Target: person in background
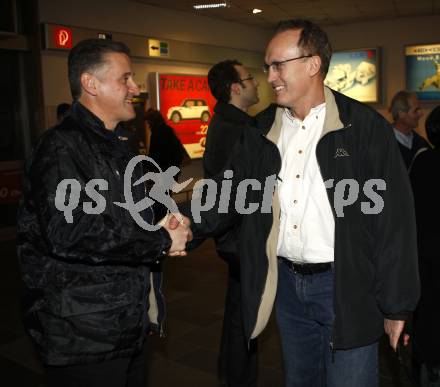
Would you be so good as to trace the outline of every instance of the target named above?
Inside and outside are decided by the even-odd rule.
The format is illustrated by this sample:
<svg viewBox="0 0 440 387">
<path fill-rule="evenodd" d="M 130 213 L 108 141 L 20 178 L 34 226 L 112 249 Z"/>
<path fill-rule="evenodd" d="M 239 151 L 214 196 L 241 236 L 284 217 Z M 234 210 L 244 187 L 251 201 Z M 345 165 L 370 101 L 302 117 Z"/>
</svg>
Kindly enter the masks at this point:
<svg viewBox="0 0 440 387">
<path fill-rule="evenodd" d="M 157 109 L 149 108 L 145 114 L 145 120 L 149 127 L 151 132 L 148 156 L 158 163 L 162 171 L 166 171 L 170 166 L 175 166 L 181 168 L 186 152 L 181 142 L 175 133 L 173 128 L 167 125 L 161 113 Z"/>
<path fill-rule="evenodd" d="M 403 90 L 395 94 L 391 102 L 390 108 L 389 110 L 392 116 L 394 133 L 401 153 L 408 171 L 417 153 L 430 147 L 427 141 L 415 131 L 417 129 L 419 121 L 423 114 L 421 110 L 420 104 L 416 94 Z"/>
<path fill-rule="evenodd" d="M 415 158 L 410 174 L 415 203 L 417 227 L 417 234 L 420 278 L 421 284 L 421 296 L 419 304 L 414 314 L 413 323 L 413 351 L 416 369 L 420 379 L 421 387 L 429 387 L 440 386 L 440 310 L 439 306 L 440 290 L 440 260 L 439 245 L 440 227 L 439 223 L 440 215 L 440 180 L 439 176 L 440 166 L 440 106 L 437 106 L 429 115 L 425 124 L 426 132 L 429 140 L 434 147 L 421 153 Z"/>
<path fill-rule="evenodd" d="M 235 60 L 226 60 L 214 65 L 208 72 L 208 83 L 212 94 L 217 100 L 213 116 L 208 129 L 205 152 L 203 158 L 204 174 L 205 178 L 211 178 L 221 172 L 226 166 L 235 144 L 244 130 L 253 130 L 254 120 L 248 113 L 248 109 L 259 101 L 258 94 L 258 83 L 245 67 L 239 62 Z M 255 387 L 257 383 L 257 345 L 256 340 L 251 341 L 249 348 L 244 332 L 241 308 L 241 300 L 240 265 L 237 247 L 238 227 L 216 238 L 216 246 L 219 256 L 228 263 L 228 284 L 226 297 L 220 349 L 218 360 L 218 376 L 221 383 L 225 383 L 229 387 Z"/>
<path fill-rule="evenodd" d="M 60 123 L 65 116 L 66 116 L 68 112 L 71 107 L 71 105 L 67 103 L 61 103 L 57 105 L 56 110 L 57 123 Z"/>
<path fill-rule="evenodd" d="M 159 111 L 150 107 L 145 114 L 144 119 L 150 131 L 150 137 L 148 155 L 151 158 L 157 163 L 162 171 L 165 172 L 169 167 L 174 166 L 181 168 L 185 159 L 189 159 L 185 149 L 171 126 L 167 125 L 160 111 Z M 166 208 L 163 204 L 155 202 L 154 206 L 155 212 L 160 220 L 167 212 Z M 157 172 L 156 168 L 151 163 L 145 164 L 145 169 L 153 172 Z M 178 172 L 175 176 L 176 182 L 179 178 L 181 172 Z"/>
<path fill-rule="evenodd" d="M 121 122 L 134 118 L 133 99 L 140 92 L 133 78 L 129 49 L 125 44 L 111 40 L 89 39 L 80 42 L 70 51 L 68 59 L 68 74 L 73 103 L 65 118 L 42 136 L 37 143 L 30 158 L 26 163 L 23 194 L 18 213 L 18 253 L 24 284 L 24 318 L 25 326 L 45 366 L 48 386 L 143 387 L 147 385 L 147 340 L 150 329 L 148 295 L 150 284 L 150 265 L 160 261 L 165 254 L 184 255 L 185 245 L 190 235 L 184 220 L 173 230 L 166 225 L 153 231 L 146 230 L 137 224 L 128 211 L 115 204 L 125 202 L 124 174 L 131 157 L 124 142 L 117 135 Z M 146 198 L 144 186 L 131 186 L 134 203 Z M 154 215 L 149 207 L 140 213 L 144 221 L 151 224 Z M 143 175 L 138 163 L 133 172 L 131 185 Z"/>
</svg>

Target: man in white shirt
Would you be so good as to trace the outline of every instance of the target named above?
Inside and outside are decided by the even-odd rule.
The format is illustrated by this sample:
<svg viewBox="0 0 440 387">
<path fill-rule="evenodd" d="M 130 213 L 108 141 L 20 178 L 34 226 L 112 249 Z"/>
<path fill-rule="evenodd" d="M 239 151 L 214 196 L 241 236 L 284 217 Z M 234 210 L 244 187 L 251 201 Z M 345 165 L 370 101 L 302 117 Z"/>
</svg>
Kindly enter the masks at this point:
<svg viewBox="0 0 440 387">
<path fill-rule="evenodd" d="M 217 208 L 202 213 L 201 221 L 192 223 L 192 231 L 196 238 L 214 234 L 240 220 L 239 252 L 241 269 L 242 310 L 245 333 L 248 340 L 257 337 L 267 325 L 274 303 L 281 337 L 287 387 L 378 387 L 378 340 L 386 331 L 392 347 L 396 349 L 408 314 L 416 307 L 419 295 L 414 208 L 409 181 L 391 127 L 383 117 L 371 108 L 324 86 L 323 82 L 329 67 L 331 48 L 326 34 L 320 27 L 307 20 L 297 19 L 280 23 L 266 50 L 264 70 L 275 93 L 277 103 L 256 116 L 257 130 L 245 131 L 231 154 L 230 168 L 233 172 L 232 191 L 235 196 L 245 196 L 246 202 L 259 210 L 240 215 L 236 205 L 223 213 Z M 277 185 L 272 195 L 268 194 L 265 185 L 276 177 Z M 253 179 L 252 190 L 242 183 Z M 269 197 L 272 201 L 268 212 L 265 202 Z"/>
<path fill-rule="evenodd" d="M 334 305 L 334 296 L 344 299 L 345 295 L 334 291 L 335 274 L 334 269 L 336 255 L 342 251 L 335 251 L 335 237 L 342 237 L 335 232 L 335 221 L 321 169 L 327 160 L 317 158 L 318 152 L 317 147 L 323 143 L 325 122 L 329 115 L 325 88 L 323 83 L 331 56 L 331 47 L 324 32 L 317 26 L 305 21 L 293 22 L 281 24 L 267 47 L 265 59 L 269 82 L 275 91 L 277 104 L 282 106 L 280 134 L 277 143 L 281 158 L 278 189 L 280 204 L 280 230 L 278 238 L 277 253 L 279 259 L 276 310 L 282 343 L 287 387 L 300 386 L 343 386 L 370 387 L 378 385 L 377 358 L 377 339 L 366 343 L 354 342 L 348 348 L 335 346 L 334 327 L 335 314 Z M 405 321 L 398 316 L 386 316 L 385 329 L 389 335 L 391 344 L 395 349 Z M 341 141 L 342 147 L 338 147 L 333 158 L 345 158 L 347 163 L 355 149 L 349 149 Z M 344 140 L 358 128 L 341 125 L 335 132 L 342 131 Z M 337 145 L 342 133 L 330 134 Z M 350 270 L 357 270 L 356 263 Z M 353 240 L 346 243 L 357 243 Z M 350 239 L 350 234 L 344 237 Z"/>
<path fill-rule="evenodd" d="M 397 92 L 394 96 L 391 103 L 390 110 L 394 121 L 393 125 L 394 133 L 407 169 L 409 169 L 416 155 L 421 151 L 430 148 L 429 143 L 415 131 L 417 129 L 419 121 L 423 114 L 416 94 L 403 90 Z"/>
</svg>

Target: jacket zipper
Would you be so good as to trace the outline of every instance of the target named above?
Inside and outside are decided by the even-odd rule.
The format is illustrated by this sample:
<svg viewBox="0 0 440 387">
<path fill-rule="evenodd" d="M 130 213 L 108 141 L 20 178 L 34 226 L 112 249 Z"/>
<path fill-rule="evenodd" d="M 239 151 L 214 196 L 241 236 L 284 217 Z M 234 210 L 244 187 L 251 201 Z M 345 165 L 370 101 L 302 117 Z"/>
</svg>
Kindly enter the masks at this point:
<svg viewBox="0 0 440 387">
<path fill-rule="evenodd" d="M 329 345 L 331 350 L 332 356 L 332 363 L 334 363 L 334 358 L 336 350 L 335 348 L 334 341 L 335 323 L 333 323 L 332 330 L 332 332 Z M 335 131 L 344 130 L 349 129 L 347 128 L 353 127 L 351 123 L 347 124 L 347 125 L 340 128 L 327 133 L 323 137 L 318 140 L 317 146 L 324 137 Z M 333 277 L 334 278 L 333 285 L 333 293 L 334 301 L 336 298 L 336 290 L 335 292 L 336 287 L 336 283 L 335 279 L 336 273 L 335 267 L 336 263 L 336 259 L 334 260 Z M 321 173 L 321 169 L 317 155 L 316 154 L 319 169 Z M 335 217 L 334 210 L 332 206 L 332 211 L 334 219 Z M 333 309 L 335 312 L 335 308 L 333 304 Z M 336 313 L 335 316 L 335 320 L 333 321 L 336 321 Z M 322 172 L 321 175 L 322 177 Z"/>
<path fill-rule="evenodd" d="M 336 350 L 334 348 L 333 339 L 333 335 L 332 335 L 330 343 L 330 347 L 332 355 L 332 363 L 336 362 L 335 361 L 335 358 L 334 358 Z"/>
</svg>

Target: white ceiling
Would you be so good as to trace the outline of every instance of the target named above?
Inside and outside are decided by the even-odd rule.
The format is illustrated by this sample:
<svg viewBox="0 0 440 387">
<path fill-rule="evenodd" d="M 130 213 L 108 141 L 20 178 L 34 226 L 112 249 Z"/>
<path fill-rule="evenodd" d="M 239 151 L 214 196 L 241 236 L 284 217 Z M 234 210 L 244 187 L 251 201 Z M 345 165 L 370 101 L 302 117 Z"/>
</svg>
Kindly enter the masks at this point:
<svg viewBox="0 0 440 387">
<path fill-rule="evenodd" d="M 223 2 L 223 0 L 133 0 L 148 5 L 177 10 L 199 15 L 250 25 L 262 28 L 274 28 L 278 21 L 293 18 L 304 18 L 315 21 L 321 25 L 328 25 L 382 19 L 389 19 L 410 16 L 419 16 L 440 14 L 440 0 L 289 0 L 226 0 L 228 8 L 197 10 L 192 9 L 194 4 Z M 262 13 L 255 15 L 251 13 L 253 8 L 262 9 Z"/>
</svg>

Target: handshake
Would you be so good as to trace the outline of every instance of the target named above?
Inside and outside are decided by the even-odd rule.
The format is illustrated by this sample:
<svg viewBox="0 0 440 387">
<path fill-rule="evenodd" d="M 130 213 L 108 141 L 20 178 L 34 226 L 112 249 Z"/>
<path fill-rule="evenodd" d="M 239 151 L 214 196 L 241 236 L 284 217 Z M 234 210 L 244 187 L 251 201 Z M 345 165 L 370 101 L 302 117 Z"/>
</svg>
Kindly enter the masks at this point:
<svg viewBox="0 0 440 387">
<path fill-rule="evenodd" d="M 180 214 L 181 213 L 173 214 L 171 213 L 164 217 L 160 222 L 164 229 L 168 231 L 172 242 L 171 246 L 167 253 L 170 256 L 187 256 L 186 247 L 186 243 L 192 240 L 193 236 L 190 227 L 191 222 L 188 218 Z"/>
</svg>

